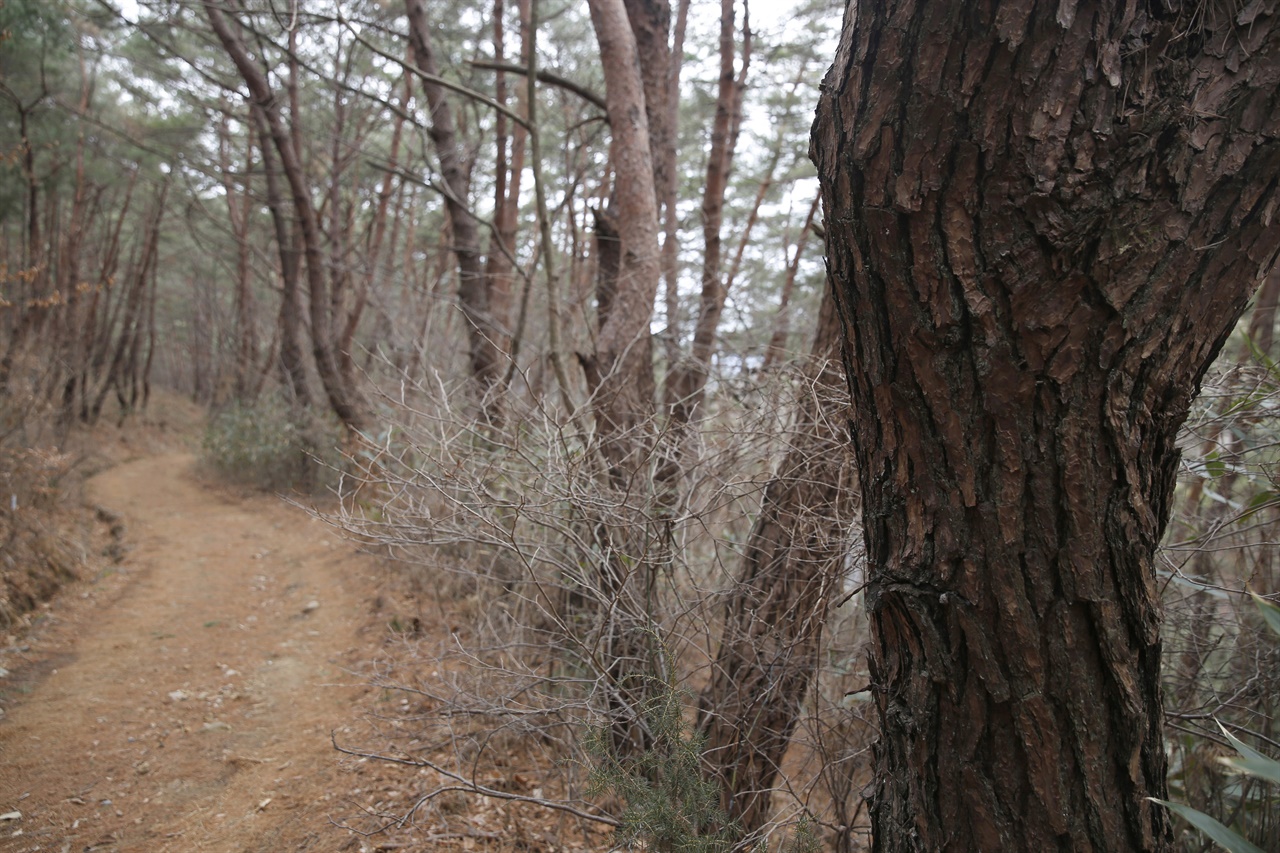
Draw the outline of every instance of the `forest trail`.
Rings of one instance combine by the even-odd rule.
[[[242,851],[357,850],[363,845],[329,821],[351,806],[341,801],[344,764],[331,745],[330,731],[343,731],[360,713],[352,705],[367,688],[344,669],[358,659],[360,629],[367,621],[374,565],[323,523],[269,495],[240,496],[200,484],[190,454],[165,454],[133,460],[99,474],[88,483],[91,501],[123,517],[129,549],[116,578],[75,591],[52,606],[53,649],[38,663],[0,683],[7,695],[0,731],[0,815],[22,814],[0,821],[0,851]]]

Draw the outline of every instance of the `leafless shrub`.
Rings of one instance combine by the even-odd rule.
[[[1184,434],[1182,476],[1159,573],[1165,584],[1165,671],[1171,795],[1239,830],[1263,849],[1280,849],[1280,803],[1258,782],[1230,773],[1215,759],[1231,752],[1214,721],[1223,723],[1238,737],[1272,755],[1280,751],[1280,732],[1276,728],[1280,699],[1280,647],[1263,626],[1247,590],[1273,597],[1280,592],[1280,568],[1275,547],[1280,539],[1280,373],[1268,359],[1238,363],[1225,357],[1208,377]],[[1185,850],[1201,850],[1199,838],[1187,836]]]
[[[412,819],[444,820],[437,802],[458,792],[531,801],[607,827],[624,819],[626,803],[586,795],[592,759],[587,741],[623,709],[651,750],[671,741],[652,711],[675,696],[693,726],[695,694],[706,691],[725,609],[764,489],[798,439],[790,426],[797,399],[829,391],[805,370],[758,378],[726,377],[705,420],[683,438],[680,481],[674,488],[657,471],[671,453],[659,425],[646,424],[646,461],[628,477],[603,477],[591,436],[578,421],[531,398],[509,401],[499,424],[472,417],[465,391],[440,382],[405,388],[397,399],[385,400],[395,425],[363,449],[342,485],[344,527],[406,566],[428,587],[448,598],[449,640],[433,646],[406,630],[398,664],[387,664],[371,677],[374,684],[403,698],[365,743],[342,746],[431,771],[439,785],[425,794]],[[781,781],[768,834],[780,841],[797,822],[833,829],[857,821],[859,792],[851,789],[870,731],[860,717],[858,690],[864,686],[860,624],[848,579],[835,578],[837,610]],[[619,685],[618,649],[630,649],[629,676],[642,690]],[[854,520],[847,517],[827,532],[846,545]],[[622,630],[642,639],[631,647],[616,644]]]

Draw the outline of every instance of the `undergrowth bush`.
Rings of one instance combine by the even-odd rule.
[[[0,630],[10,630],[23,616],[54,595],[62,585],[76,577],[85,558],[84,530],[74,508],[78,504],[68,496],[67,477],[74,465],[71,457],[50,447],[24,448],[7,446],[0,441]]]
[[[361,448],[343,485],[340,523],[359,541],[408,567],[451,630],[447,643],[404,635],[405,650],[378,665],[369,682],[404,700],[404,718],[375,721],[363,744],[339,747],[356,756],[394,760],[435,780],[403,821],[448,820],[438,806],[459,790],[484,798],[527,801],[576,818],[590,849],[600,849],[607,826],[623,848],[655,851],[810,850],[815,844],[844,853],[855,849],[860,771],[866,759],[866,733],[837,702],[865,681],[852,631],[814,654],[816,671],[802,692],[791,758],[777,758],[785,777],[769,785],[763,825],[748,828],[726,812],[720,785],[706,767],[707,730],[737,696],[711,689],[728,602],[738,597],[743,563],[767,489],[779,478],[811,476],[810,472],[779,474],[797,446],[807,447],[811,428],[796,412],[812,399],[838,412],[843,398],[830,397],[806,366],[767,375],[739,394],[717,396],[693,430],[669,433],[660,417],[637,426],[635,468],[607,475],[597,434],[543,398],[508,396],[501,421],[485,424],[457,405],[467,390],[406,381],[398,400],[386,400],[394,426]],[[825,516],[840,509],[790,507],[786,529],[848,530],[853,520]],[[801,659],[800,640],[787,635],[768,648],[781,669]],[[839,787],[817,772],[821,756],[835,756]],[[830,594],[844,587],[848,562],[830,566]],[[659,479],[657,471],[678,457],[679,482]],[[524,782],[510,792],[513,765]]]
[[[701,773],[701,756],[706,740],[685,720],[684,705],[688,696],[674,683],[675,673],[670,673],[654,692],[649,706],[642,712],[654,737],[653,746],[636,756],[619,755],[612,745],[609,725],[594,727],[585,747],[593,759],[588,791],[592,796],[612,791],[625,803],[617,833],[618,840],[625,849],[639,848],[665,853],[727,853],[733,849],[737,831],[719,805],[719,787]]]
[[[273,491],[318,492],[334,484],[341,464],[341,429],[334,419],[268,399],[253,404],[233,403],[213,414],[207,425],[203,442],[203,461],[208,468],[221,477],[235,483]]]
[[[1164,682],[1170,798],[1183,805],[1169,806],[1228,850],[1280,850],[1280,799],[1274,787],[1234,763],[1242,747],[1272,756],[1280,753],[1280,645],[1266,625],[1280,591],[1280,468],[1280,368],[1265,356],[1249,360],[1229,352],[1206,378],[1183,435],[1184,467],[1158,575],[1164,584]],[[1180,834],[1177,849],[1196,852],[1208,849],[1199,831]]]
[[[53,595],[79,572],[79,541],[73,529],[68,477],[74,466],[72,458],[60,450],[53,439],[54,423],[46,395],[40,393],[40,366],[29,359],[18,359],[0,393],[0,632],[14,631],[24,617]]]

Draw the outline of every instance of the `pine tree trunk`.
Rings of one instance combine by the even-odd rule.
[[[235,65],[265,120],[291,194],[294,210],[297,215],[309,292],[312,350],[318,374],[333,412],[351,432],[359,432],[366,424],[368,415],[358,393],[346,385],[334,349],[335,330],[331,307],[332,290],[328,283],[323,248],[323,237],[298,143],[297,121],[288,127],[281,116],[278,99],[261,67],[251,59],[241,39],[217,5],[210,0],[204,0],[204,7],[213,31]],[[290,100],[296,102],[297,74],[292,74],[289,83]]]
[[[622,0],[589,0],[590,13],[600,50],[611,130],[610,159],[616,176],[609,210],[599,212],[601,271],[597,291],[599,322],[594,353],[578,356],[593,390],[592,413],[596,423],[607,485],[622,494],[646,488],[654,432],[654,388],[650,323],[659,280],[658,211],[643,85],[635,38]],[[613,749],[620,757],[642,753],[653,741],[642,714],[664,669],[661,643],[655,632],[652,605],[656,568],[649,553],[650,541],[643,518],[628,517],[630,502],[624,499],[618,508],[596,522],[594,533],[602,554],[597,573],[596,603]]]
[[[292,402],[302,408],[311,406],[311,396],[307,381],[301,337],[301,323],[302,311],[299,287],[300,252],[297,245],[296,228],[291,228],[280,185],[279,171],[263,109],[253,104],[251,110],[258,136],[266,187],[266,204],[272,220],[280,263],[282,294],[278,322],[280,337],[280,364],[291,394]]]
[[[1168,517],[1179,456],[1175,438],[1205,371],[1280,247],[1280,109],[1280,19],[1261,3],[1240,11],[1210,4],[998,3],[890,0],[850,8],[835,63],[826,80],[813,139],[828,223],[828,259],[844,326],[869,565],[872,685],[881,728],[872,811],[875,851],[1162,851],[1171,849],[1169,818],[1146,798],[1166,792],[1160,685],[1160,606],[1152,559]]]
[[[635,39],[622,0],[591,0],[589,6],[603,65],[611,133],[610,157],[615,173],[614,197],[608,210],[617,225],[618,270],[616,291],[612,294],[597,335],[593,369],[600,379],[596,407],[604,452],[616,469],[626,469],[638,463],[645,450],[644,434],[654,409],[649,325],[659,281],[658,212],[643,88]]]
[[[428,132],[435,147],[446,192],[445,207],[453,234],[453,246],[458,265],[458,300],[466,320],[472,376],[478,381],[487,414],[493,416],[496,402],[486,397],[502,377],[504,326],[495,322],[490,303],[490,278],[486,276],[482,260],[477,222],[467,203],[470,186],[470,178],[458,137],[454,113],[444,88],[427,77],[420,79],[430,110],[431,120]],[[412,54],[417,68],[431,77],[440,77],[440,69],[430,37],[430,23],[423,0],[405,0]]]
[[[666,390],[666,401],[678,438],[684,427],[693,421],[703,400],[721,317],[727,296],[727,288],[721,273],[723,211],[729,176],[733,163],[737,137],[736,126],[740,121],[741,97],[749,62],[750,30],[744,26],[743,79],[741,85],[735,78],[735,29],[734,0],[721,0],[721,17],[719,43],[720,59],[716,108],[712,127],[701,209],[704,244],[699,309],[689,356],[671,369]]]
[[[843,440],[847,412],[838,353],[840,332],[833,299],[828,294],[823,300],[810,370],[811,386],[806,388],[788,443],[790,449],[769,485],[744,550],[734,589],[727,600],[723,632],[709,683],[701,696],[699,727],[706,740],[703,761],[721,786],[723,809],[740,834],[739,849],[751,849],[760,839],[754,834],[768,822],[772,792],[817,666],[819,641],[829,602],[842,574],[848,541],[840,533],[851,528],[854,490],[851,461]]]

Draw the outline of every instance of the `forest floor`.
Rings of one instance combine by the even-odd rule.
[[[360,675],[389,645],[387,600],[395,600],[397,578],[324,522],[272,495],[240,493],[204,479],[190,451],[145,448],[135,441],[131,453],[87,482],[87,498],[122,536],[118,561],[73,585],[40,610],[29,629],[0,642],[0,851],[191,851],[559,850],[566,845],[500,805],[467,801],[441,827],[422,822],[367,836],[345,827],[375,828],[381,815],[404,816],[432,781],[425,772],[341,754],[333,742],[360,742],[363,719],[379,717],[395,699]]]

